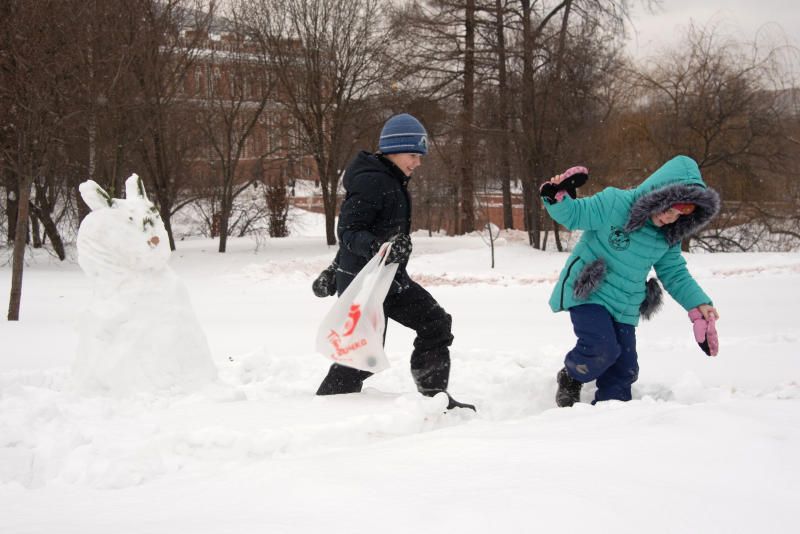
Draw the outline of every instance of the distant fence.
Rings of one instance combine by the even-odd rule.
[[[321,195],[313,195],[315,196],[295,197],[290,197],[290,204],[297,208],[316,213],[324,213],[324,209],[322,197]]]

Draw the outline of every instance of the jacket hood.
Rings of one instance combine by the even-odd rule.
[[[675,245],[687,237],[696,233],[708,224],[718,212],[720,207],[720,199],[718,193],[709,187],[703,182],[698,165],[693,159],[686,156],[677,156],[667,162],[632,191],[634,199],[624,231],[629,232],[642,228],[653,214],[664,212],[677,203],[694,203],[696,207],[693,213],[679,217],[675,222],[661,228],[670,245]]]
[[[387,172],[392,176],[396,178],[402,183],[407,183],[408,178],[389,160],[379,154],[375,154],[365,151],[360,151],[353,159],[349,165],[343,179],[343,185],[346,190],[350,190],[355,177],[364,173],[377,173],[386,174]]]

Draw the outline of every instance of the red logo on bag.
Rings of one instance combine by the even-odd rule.
[[[344,331],[342,335],[346,337],[351,335],[354,331],[358,323],[361,316],[360,305],[358,304],[353,304],[350,308],[347,321],[345,323],[344,327]]]
[[[328,336],[329,343],[333,346],[334,352],[331,356],[331,358],[337,361],[352,361],[352,358],[346,357],[347,354],[352,351],[367,345],[368,342],[366,338],[362,338],[361,340],[342,346],[340,335],[335,330],[331,330]]]

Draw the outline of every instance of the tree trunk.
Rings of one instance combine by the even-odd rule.
[[[465,29],[464,77],[462,119],[461,170],[462,179],[461,186],[461,234],[475,231],[474,196],[474,171],[473,158],[474,142],[473,137],[474,109],[475,45],[475,0],[466,0]]]
[[[155,171],[153,178],[156,183],[155,191],[157,196],[156,200],[159,206],[161,217],[167,231],[171,250],[176,250],[176,247],[171,225],[171,211],[173,200],[169,192],[170,174],[169,166],[164,155],[164,142],[161,133],[161,126],[160,119],[153,131],[152,137],[154,149]],[[225,224],[227,230],[227,217]],[[224,252],[224,249],[219,251]],[[221,241],[220,245],[223,246]]]
[[[13,253],[12,274],[8,314],[7,319],[10,321],[18,321],[21,304],[23,271],[24,265],[24,257],[26,245],[29,212],[28,208],[30,199],[30,191],[32,183],[32,177],[29,176],[22,179],[18,191],[19,196],[18,201],[18,209],[15,229]]]
[[[559,252],[563,251],[563,245],[560,238],[559,225],[555,220],[552,220],[554,237],[557,249]]]
[[[513,212],[513,204],[510,185],[511,179],[510,150],[511,142],[509,132],[508,104],[510,97],[507,81],[504,13],[502,0],[495,0],[496,18],[496,25],[498,73],[498,88],[500,123],[500,166],[504,229],[514,229]]]
[[[218,253],[225,253],[227,244],[228,224],[228,218],[223,210],[220,221],[220,227],[219,244]]]
[[[49,238],[54,250],[61,261],[65,261],[66,257],[65,248],[56,224],[52,218],[49,211],[30,202],[30,209],[32,213],[32,220],[36,219],[41,222],[44,229],[45,235]]]
[[[533,206],[536,202],[533,197],[533,193],[531,185],[532,183],[531,179],[525,178],[522,182],[523,195],[524,225],[524,229],[528,232],[529,238],[529,245],[539,249],[538,232],[538,228],[535,224],[532,215],[534,210]]]
[[[171,219],[168,212],[165,216],[162,210],[161,215],[162,221],[165,227],[166,232],[167,232],[170,250],[175,251],[176,249],[175,241],[173,233],[173,230],[171,226]]]
[[[540,249],[539,221],[540,209],[539,200],[534,198],[532,181],[537,177],[536,167],[534,159],[535,129],[535,112],[534,71],[533,66],[535,41],[531,25],[532,10],[530,0],[522,0],[523,15],[522,19],[523,31],[523,69],[522,118],[524,166],[525,178],[523,182],[523,193],[525,197],[525,210],[526,228],[529,234],[529,243],[535,248]]]
[[[19,183],[10,183],[7,192],[7,197],[6,212],[8,223],[7,240],[8,244],[13,244],[15,237],[15,231],[17,223],[18,213],[18,187],[13,187]]]
[[[158,179],[154,179],[155,185],[154,191],[156,196],[157,206],[168,236],[169,244],[172,251],[176,250],[175,241],[171,224],[171,209],[173,202],[166,186]]]
[[[222,198],[219,231],[220,232],[219,237],[220,239],[218,252],[222,253],[226,253],[227,240],[229,228],[229,222],[232,206],[232,200],[230,200],[231,194],[229,191],[225,191]]]
[[[54,250],[61,261],[66,259],[65,248],[56,224],[52,217],[54,200],[47,193],[47,186],[36,182],[33,186],[36,192],[35,199],[29,203],[29,207],[32,219],[37,221],[37,225],[34,229],[34,235],[38,234],[38,222],[41,222],[46,237],[49,238]]]
[[[338,177],[335,172],[328,170],[321,158],[317,157],[316,161],[319,169],[324,169],[320,174],[323,202],[323,208],[325,216],[326,239],[327,245],[335,245],[337,242],[335,225],[336,203],[337,196],[335,192],[338,185]],[[333,183],[331,176],[336,177],[337,182]]]
[[[325,208],[326,237],[328,245],[334,245],[337,243],[336,234],[336,230],[334,225],[336,213],[336,206],[331,202]]]
[[[30,220],[31,234],[32,246],[37,249],[43,246],[40,230],[39,221],[35,213],[31,210],[32,206],[33,205],[29,206]]]

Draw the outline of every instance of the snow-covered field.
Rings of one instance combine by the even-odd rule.
[[[551,314],[546,302],[566,254],[532,250],[521,233],[504,234],[496,251],[496,269],[490,269],[490,250],[478,236],[451,238],[416,233],[410,270],[455,318],[451,390],[456,398],[478,404],[478,413],[442,413],[441,399],[416,395],[407,366],[413,334],[390,321],[386,349],[393,367],[369,380],[362,394],[320,398],[313,395],[329,364],[313,350],[317,324],[333,301],[313,297],[309,284],[336,252],[325,245],[319,218],[297,217],[296,237],[262,242],[231,240],[228,254],[217,254],[214,240],[181,240],[170,264],[185,283],[219,372],[218,382],[199,391],[106,395],[84,394],[69,387],[83,313],[91,299],[90,282],[74,260],[62,264],[38,253],[25,269],[21,322],[0,322],[0,531],[4,533],[410,533],[556,532],[671,533],[796,532],[800,484],[800,324],[800,253],[687,255],[690,268],[719,308],[720,355],[707,358],[694,343],[687,314],[669,299],[660,314],[637,330],[641,371],[632,402],[555,409],[555,375],[574,338],[567,314]],[[11,270],[0,267],[0,295],[7,299]]]

